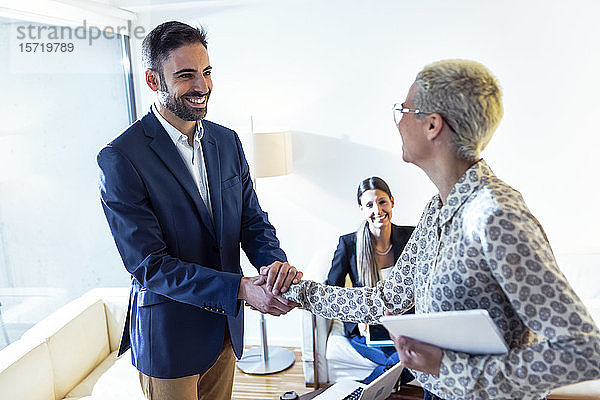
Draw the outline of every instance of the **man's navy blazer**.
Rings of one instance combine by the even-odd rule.
[[[237,297],[241,277],[240,258],[240,244],[253,266],[258,267],[277,261],[286,261],[286,255],[280,248],[273,227],[259,205],[239,138],[234,131],[208,121],[203,121],[204,134],[201,140],[207,173],[213,214],[212,219],[191,175],[170,137],[151,111],[101,150],[97,159],[100,170],[100,189],[102,205],[119,252],[132,278],[130,309],[124,329],[120,352],[131,346],[133,364],[144,374],[160,378],[174,378],[202,373],[212,365],[220,354],[227,325],[236,356],[241,357],[243,342],[243,307]]]

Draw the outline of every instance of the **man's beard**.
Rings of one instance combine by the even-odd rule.
[[[197,121],[205,118],[207,111],[207,105],[210,94],[210,90],[208,93],[203,93],[196,91],[189,92],[178,98],[175,98],[169,91],[168,87],[161,81],[158,93],[160,103],[162,104],[175,115],[185,121]],[[200,97],[205,96],[206,98],[204,108],[195,108],[188,106],[183,98],[187,96],[194,97]]]

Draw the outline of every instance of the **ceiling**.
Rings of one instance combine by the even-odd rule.
[[[136,12],[157,9],[181,9],[198,8],[227,7],[263,3],[267,0],[185,0],[181,1],[177,0],[104,0],[103,3],[116,7]]]

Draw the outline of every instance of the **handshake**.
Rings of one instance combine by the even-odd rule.
[[[244,300],[248,306],[263,313],[269,314],[277,316],[285,314],[294,308],[300,306],[299,304],[284,298],[280,294],[287,291],[291,284],[299,283],[303,274],[294,267],[289,264],[276,261],[270,265],[261,267],[259,276],[253,277],[242,277],[238,293],[238,299]]]

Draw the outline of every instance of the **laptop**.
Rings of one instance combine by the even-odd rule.
[[[317,396],[312,399],[316,400],[383,400],[389,397],[400,377],[403,367],[401,363],[398,363],[369,384],[365,384],[352,380],[342,380],[336,383]]]

